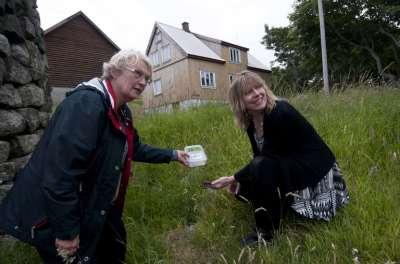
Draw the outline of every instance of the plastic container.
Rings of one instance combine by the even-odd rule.
[[[186,146],[184,149],[185,152],[189,154],[188,163],[189,161],[189,167],[193,167],[204,166],[207,162],[207,157],[202,146],[200,145],[193,145],[189,146]]]

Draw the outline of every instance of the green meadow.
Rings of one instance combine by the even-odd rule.
[[[165,164],[134,163],[134,176],[128,191],[124,217],[128,235],[127,263],[308,263],[376,263],[389,264],[400,263],[400,92],[399,88],[379,87],[361,87],[333,93],[329,98],[320,93],[307,93],[287,98],[310,121],[332,149],[342,170],[350,192],[350,204],[337,212],[337,216],[330,223],[305,220],[290,213],[284,220],[280,231],[271,243],[252,248],[241,248],[238,241],[249,232],[253,224],[252,214],[248,205],[237,201],[225,190],[215,191],[201,188],[202,181],[232,174],[246,164],[252,156],[247,136],[234,125],[233,117],[227,105],[209,105],[182,112],[155,114],[137,117],[135,124],[143,142],[158,146],[182,149],[187,145],[202,144],[209,159],[206,167],[186,168],[177,163]],[[17,242],[1,242],[0,247],[0,263],[41,263],[32,247]]]

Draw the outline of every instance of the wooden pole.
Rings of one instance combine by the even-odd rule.
[[[328,72],[327,53],[326,45],[325,28],[324,17],[322,0],[318,0],[319,19],[320,25],[321,48],[322,54],[323,77],[324,83],[324,88],[323,88],[326,95],[329,95],[330,91],[329,84]]]

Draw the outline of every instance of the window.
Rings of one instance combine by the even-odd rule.
[[[161,80],[162,79],[156,79],[158,80],[154,80],[152,86],[153,84],[153,92],[154,96],[158,95],[162,93]]]
[[[235,48],[229,48],[230,58],[230,62],[235,63],[240,63],[240,50]]]
[[[230,74],[228,75],[229,83],[232,84],[234,80],[234,75]]]
[[[167,46],[162,47],[161,51],[162,57],[161,55],[162,59],[162,63],[169,62],[167,61],[171,60],[171,50],[169,45],[165,45]]]
[[[150,56],[151,61],[153,65],[153,66],[157,66],[160,65],[160,54],[157,50],[156,52],[152,53]]]
[[[156,43],[161,42],[162,38],[161,37],[161,32],[157,32],[155,36],[155,41]]]
[[[215,88],[215,73],[211,72],[204,71],[200,71],[200,83],[202,87],[207,88],[211,88],[211,87]]]

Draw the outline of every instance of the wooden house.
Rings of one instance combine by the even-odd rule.
[[[143,93],[143,106],[145,112],[158,111],[170,111],[175,108],[182,109],[207,102],[227,102],[229,87],[233,79],[234,74],[244,70],[249,70],[257,73],[268,82],[271,72],[259,61],[248,53],[248,48],[191,32],[187,22],[182,23],[182,29],[161,23],[156,21],[145,53],[152,61],[153,69],[152,83]]]
[[[65,90],[75,87],[79,83],[101,75],[103,62],[108,61],[112,55],[120,50],[118,46],[97,26],[82,12],[80,11],[65,19],[44,31],[44,37],[47,49],[48,65],[48,82],[49,86],[54,88],[54,93],[59,93],[61,97]]]

